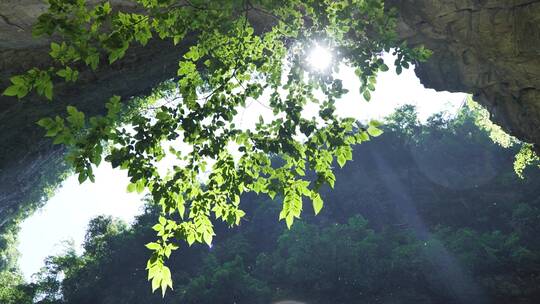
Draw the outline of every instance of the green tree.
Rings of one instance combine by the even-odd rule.
[[[61,39],[51,43],[50,54],[54,64],[45,68],[33,68],[23,75],[13,76],[3,95],[21,98],[32,92],[53,100],[55,82],[77,82],[80,69],[97,69],[104,60],[110,64],[122,58],[133,44],[146,45],[150,39],[161,39],[185,46],[179,64],[175,100],[140,111],[128,119],[122,119],[121,98],[114,96],[106,103],[106,116],[87,117],[73,106],[67,106],[67,115],[40,119],[38,123],[56,143],[69,147],[67,158],[82,182],[94,179],[93,168],[104,160],[127,171],[132,183],[127,190],[151,193],[154,202],[163,208],[156,226],[157,240],[146,245],[153,252],[147,267],[153,290],[161,288],[163,293],[172,285],[170,271],[164,262],[183,242],[212,244],[215,218],[236,226],[245,214],[238,205],[242,193],[250,191],[283,197],[283,209],[279,216],[290,227],[300,216],[305,198],[311,200],[316,214],[324,204],[318,190],[323,184],[334,185],[333,160],[342,166],[352,158],[351,147],[381,133],[377,121],[356,128],[354,119],[334,116],[335,102],[346,92],[340,80],[331,76],[342,61],[355,69],[361,83],[360,94],[369,101],[379,71],[389,70],[381,57],[382,52],[394,51],[397,73],[417,60],[425,60],[430,53],[422,48],[410,48],[395,36],[396,11],[385,7],[382,0],[308,1],[229,0],[225,1],[192,0],[184,2],[169,0],[133,0],[136,8],[127,12],[113,7],[106,0],[92,5],[82,0],[49,0],[49,10],[40,17],[34,29],[36,35],[53,35]],[[239,109],[253,100],[259,100],[268,95],[268,106],[276,116],[270,119],[261,119],[254,130],[240,129],[233,121]],[[310,70],[306,63],[307,52],[315,44],[325,45],[335,53],[332,65],[325,71]],[[157,163],[167,156],[176,158],[177,164],[164,175],[157,170]],[[309,119],[302,116],[302,111],[309,103],[319,107],[318,117]],[[255,28],[254,16],[268,18],[265,29]],[[204,187],[198,181],[207,166],[211,166],[211,172]],[[273,167],[270,154],[284,161],[280,167]],[[304,174],[309,168],[318,176],[314,181],[307,179]],[[174,147],[178,140],[191,148],[185,151]],[[235,158],[228,147],[236,144],[239,156]]]
[[[29,304],[33,303],[33,292],[31,287],[23,285],[23,278],[18,274],[13,272],[7,271],[2,271],[0,274],[0,302],[6,304]]]
[[[242,258],[237,255],[234,259],[224,261],[222,265],[216,261],[214,256],[210,255],[205,263],[205,270],[202,274],[191,279],[187,285],[181,286],[179,291],[186,294],[180,299],[182,303],[239,303],[268,303],[271,299],[271,292],[269,287],[266,283],[255,278],[248,272]]]
[[[94,218],[89,222],[87,231],[85,237],[83,247],[85,251],[97,256],[105,254],[104,249],[105,251],[111,238],[116,235],[125,232],[127,229],[127,225],[123,222],[113,218],[109,216],[99,216]]]

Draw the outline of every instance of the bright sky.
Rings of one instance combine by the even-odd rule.
[[[129,223],[142,209],[141,195],[130,194],[125,191],[128,181],[125,172],[111,169],[109,164],[105,164],[96,170],[96,182],[79,185],[76,176],[69,177],[44,207],[22,223],[18,249],[22,253],[19,261],[22,272],[27,280],[43,266],[43,260],[48,256],[60,253],[63,249],[62,241],[73,240],[79,252],[82,252],[81,246],[89,219],[104,214],[118,217]],[[431,89],[424,89],[412,69],[406,70],[399,76],[395,74],[391,56],[387,55],[385,61],[390,68],[388,72],[380,74],[377,81],[377,88],[370,102],[365,102],[358,93],[359,83],[352,69],[343,67],[339,74],[349,92],[337,105],[337,113],[343,116],[354,117],[361,120],[372,119],[379,119],[393,112],[395,108],[405,104],[417,105],[420,119],[424,120],[433,114],[444,110],[454,114],[464,101],[466,95],[462,93],[436,92]],[[245,124],[258,119],[256,112],[264,113],[266,109],[257,103],[252,103],[244,113],[240,113]],[[330,54],[319,48],[309,58],[316,68],[324,69],[324,62]]]
[[[65,247],[62,241],[73,240],[80,254],[82,251],[81,247],[89,220],[97,215],[106,214],[120,218],[130,223],[135,216],[140,213],[141,201],[142,196],[126,192],[126,188],[129,181],[125,171],[113,170],[107,162],[96,170],[96,182],[79,184],[76,176],[72,176],[66,179],[56,193],[43,208],[24,221],[21,226],[18,249],[21,254],[19,262],[22,272],[27,280],[43,266],[43,260],[48,256],[61,253]]]

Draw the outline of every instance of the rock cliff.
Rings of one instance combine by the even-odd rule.
[[[413,44],[423,44],[434,52],[429,61],[416,67],[416,74],[426,87],[441,90],[472,93],[476,99],[490,111],[493,120],[510,133],[525,141],[540,145],[540,1],[522,0],[509,1],[501,0],[459,0],[453,1],[437,0],[389,1],[398,8],[401,15],[399,34]]]

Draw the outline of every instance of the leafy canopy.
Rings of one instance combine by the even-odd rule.
[[[165,261],[184,239],[189,245],[197,242],[211,244],[214,233],[213,220],[222,220],[232,226],[239,224],[244,214],[239,205],[241,193],[250,191],[283,198],[283,207],[279,217],[290,227],[303,210],[303,199],[310,199],[317,214],[324,204],[318,191],[323,184],[334,185],[333,161],[342,166],[352,157],[352,146],[382,133],[377,122],[361,125],[350,119],[335,116],[335,101],[346,93],[341,80],[332,76],[342,62],[354,68],[361,82],[360,94],[368,101],[375,86],[377,72],[389,70],[380,55],[393,49],[397,73],[415,61],[427,59],[429,52],[422,48],[413,49],[397,40],[395,33],[395,11],[384,7],[383,0],[236,0],[218,1],[196,0],[133,0],[135,7],[126,12],[105,1],[92,6],[83,0],[49,0],[49,9],[39,19],[33,30],[36,35],[55,35],[62,38],[60,42],[51,42],[50,54],[55,64],[47,69],[34,68],[22,75],[14,76],[4,95],[22,98],[32,91],[50,100],[54,98],[54,82],[77,82],[79,70],[96,69],[105,61],[111,64],[120,59],[133,44],[145,45],[152,39],[167,40],[183,49],[173,92],[166,103],[123,118],[122,99],[115,95],[107,102],[105,116],[87,117],[74,106],[67,107],[67,115],[40,119],[39,123],[56,144],[66,145],[70,151],[67,158],[82,182],[94,179],[92,167],[101,164],[102,156],[115,167],[127,170],[130,180],[129,191],[148,191],[161,209],[159,221],[153,228],[157,234],[157,240],[146,245],[153,253],[147,264],[148,274],[153,289],[172,287],[171,275]],[[233,123],[239,109],[254,101],[267,101],[275,117],[262,117],[254,129],[243,129]],[[306,63],[306,54],[314,44],[324,45],[334,53],[332,66],[324,71],[311,70]],[[178,162],[163,174],[156,165],[166,157],[172,157]],[[309,104],[318,107],[318,117],[307,118],[301,113]],[[201,176],[211,166],[205,184],[201,184]],[[306,171],[314,172],[315,178],[306,178]]]

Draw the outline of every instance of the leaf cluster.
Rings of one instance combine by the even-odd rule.
[[[375,87],[377,72],[389,70],[380,55],[393,49],[396,56],[397,73],[417,60],[425,60],[430,53],[423,48],[413,49],[398,41],[395,34],[396,12],[385,8],[383,0],[267,1],[232,0],[224,1],[193,0],[182,2],[167,0],[140,0],[132,2],[136,8],[129,11],[114,7],[106,1],[91,5],[82,0],[49,0],[49,10],[40,17],[34,29],[36,35],[58,35],[62,42],[52,42],[50,55],[55,64],[47,69],[33,69],[22,75],[14,76],[4,94],[21,98],[33,91],[52,100],[55,81],[76,82],[81,69],[97,69],[102,62],[111,64],[123,58],[133,44],[145,45],[152,39],[168,40],[185,48],[178,65],[175,98],[149,111],[141,111],[126,119],[121,118],[121,98],[116,96],[108,100],[106,116],[87,117],[73,106],[67,107],[67,117],[42,118],[38,123],[56,143],[69,147],[68,161],[74,168],[81,182],[94,179],[93,169],[104,159],[114,167],[126,170],[131,182],[128,191],[147,192],[161,209],[159,223],[154,226],[157,240],[146,245],[153,252],[146,266],[153,290],[161,288],[163,295],[172,284],[171,272],[164,262],[183,244],[204,243],[211,245],[214,235],[214,223],[219,220],[231,226],[239,225],[245,213],[240,207],[240,196],[247,191],[283,198],[283,207],[279,217],[289,227],[301,216],[304,199],[310,200],[317,214],[324,204],[318,190],[324,185],[335,185],[334,161],[342,168],[352,157],[352,146],[382,134],[378,121],[365,126],[357,125],[353,119],[336,117],[335,102],[346,93],[341,80],[332,76],[341,62],[354,67],[362,84],[360,92],[367,101]],[[234,124],[239,108],[244,108],[252,102],[267,102],[275,117],[262,117],[254,129],[244,129]],[[330,71],[319,72],[310,70],[305,59],[310,46],[317,40],[335,51],[335,59]],[[254,13],[272,18],[271,27],[262,32],[252,26]],[[158,163],[170,156],[177,162],[164,174],[159,172]],[[302,113],[310,104],[318,107],[318,117],[306,118]],[[211,167],[204,186],[200,178]],[[312,180],[306,177],[306,172],[314,172],[316,178]],[[174,147],[180,141],[190,149]],[[230,152],[230,145],[236,145],[236,151]]]

